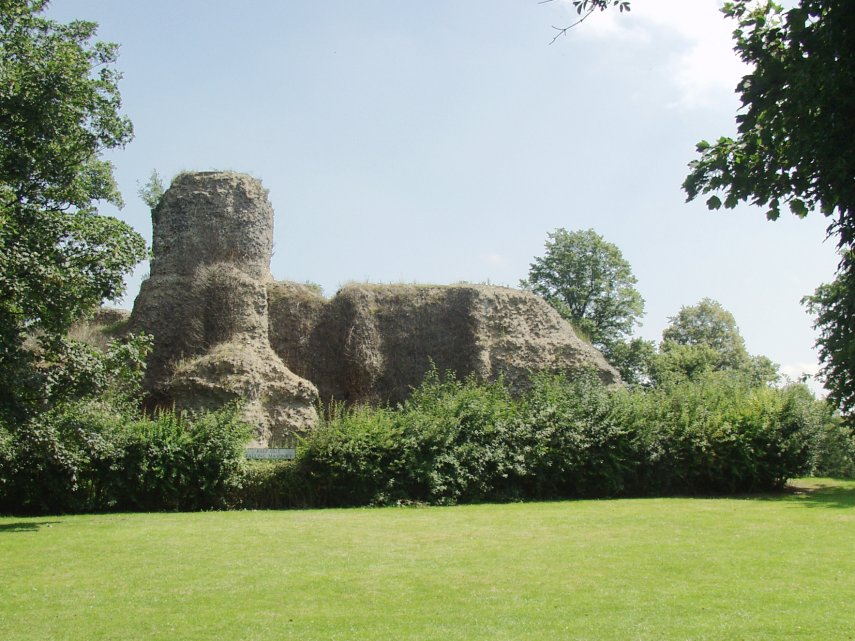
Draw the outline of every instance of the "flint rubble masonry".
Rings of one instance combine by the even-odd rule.
[[[317,401],[392,403],[402,402],[431,368],[486,380],[502,377],[517,391],[525,388],[532,372],[547,370],[572,375],[581,367],[593,368],[606,384],[620,384],[619,376],[596,349],[578,338],[570,325],[540,297],[518,290],[486,286],[348,285],[329,300],[300,284],[273,281],[270,272],[274,213],[261,182],[247,175],[225,172],[203,172],[178,175],[153,213],[153,257],[150,273],[135,302],[128,330],[148,332],[156,337],[145,380],[150,405],[194,410],[215,409],[230,401],[242,400],[245,418],[256,426],[255,445],[278,446],[292,434],[310,430],[317,418]]]
[[[317,391],[314,385],[291,372],[269,346],[267,286],[271,279],[269,267],[272,250],[273,211],[261,183],[248,175],[224,172],[185,173],[176,178],[153,213],[153,256],[149,279],[144,282],[133,308],[129,329],[154,334],[154,348],[149,360],[145,384],[151,406],[171,406],[191,410],[214,409],[234,400],[244,402],[244,417],[256,427],[255,444],[278,445],[293,433],[309,430],[316,420]]]

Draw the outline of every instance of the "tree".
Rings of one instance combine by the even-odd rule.
[[[616,342],[608,348],[607,359],[618,371],[623,381],[628,384],[647,386],[652,382],[652,372],[657,355],[655,342],[636,337],[629,340]]]
[[[855,261],[852,252],[855,242],[855,47],[855,4],[849,0],[802,0],[797,7],[785,11],[774,2],[752,3],[743,1],[726,3],[722,11],[739,22],[734,34],[736,51],[753,69],[737,86],[745,112],[737,114],[738,134],[736,138],[722,137],[714,144],[703,141],[698,144],[699,160],[693,162],[684,186],[690,200],[701,194],[723,191],[724,201],[714,194],[706,201],[709,208],[731,208],[741,201],[767,207],[767,218],[777,219],[784,204],[800,218],[817,209],[830,219],[828,235],[835,235],[842,255],[835,282],[821,286],[804,301],[816,316],[822,375],[830,397],[847,415],[855,411],[855,332],[851,331],[855,303]]]
[[[732,208],[742,201],[767,208],[767,218],[777,219],[784,204],[800,218],[817,209],[832,219],[829,232],[838,234],[840,245],[849,247],[855,238],[855,124],[855,111],[855,5],[849,0],[802,0],[797,7],[784,12],[781,6],[768,0],[761,3],[742,1],[724,3],[723,14],[736,20],[735,49],[752,70],[737,85],[744,111],[736,116],[738,137],[721,137],[713,145],[703,140],[697,146],[701,158],[691,163],[691,171],[683,186],[690,200],[710,192],[723,192],[724,200],[713,194],[706,202],[711,209]]]
[[[145,255],[145,240],[124,222],[98,214],[95,204],[100,201],[122,204],[109,163],[99,156],[106,150],[124,146],[132,137],[132,123],[120,114],[119,74],[114,67],[117,45],[92,41],[96,33],[95,23],[78,21],[62,25],[41,16],[47,0],[0,0],[0,229],[0,420],[11,424],[87,386],[86,374],[95,355],[64,337],[72,323],[106,300],[114,300],[124,292],[124,277]]]
[[[835,282],[820,287],[815,294],[803,300],[816,316],[822,375],[831,397],[847,415],[855,415],[855,333],[850,329],[855,300],[855,102],[855,3],[850,0],[800,0],[796,6],[786,10],[772,0],[742,0],[725,2],[721,12],[737,21],[734,34],[735,50],[751,69],[736,87],[743,106],[736,116],[737,137],[720,137],[714,144],[703,140],[696,145],[700,157],[690,164],[690,172],[683,184],[689,201],[706,194],[709,209],[733,208],[742,201],[765,208],[768,219],[777,220],[784,206],[801,218],[816,210],[829,218],[829,236],[836,236],[841,257]],[[592,12],[620,4],[615,0],[585,0],[573,3],[584,20]]]
[[[749,358],[744,342],[733,315],[718,302],[709,298],[704,298],[696,306],[683,306],[677,315],[669,318],[669,326],[662,332],[662,346],[672,345],[693,346],[703,345],[711,349],[716,355],[717,369],[737,369],[744,366]]]
[[[718,302],[705,297],[696,306],[683,306],[677,315],[669,319],[670,323],[663,332],[658,354],[652,366],[652,378],[660,384],[669,380],[684,378],[693,379],[707,371],[731,371],[743,375],[752,386],[774,382],[778,379],[777,366],[765,356],[752,356],[748,352],[733,315]]]
[[[537,257],[531,265],[528,277],[520,285],[543,297],[564,317],[590,339],[592,343],[605,350],[625,339],[643,314],[644,300],[635,288],[636,280],[629,264],[615,245],[606,241],[593,230],[570,232],[560,228],[549,234],[544,257]]]
[[[851,423],[855,406],[855,269],[853,265],[854,257],[850,251],[845,257],[843,266],[833,283],[824,284],[817,288],[814,294],[803,299],[811,313],[816,315],[815,328],[821,333],[817,342],[820,349],[820,360],[825,385],[828,391],[828,398],[842,410]]]

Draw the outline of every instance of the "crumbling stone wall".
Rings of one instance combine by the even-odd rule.
[[[246,175],[224,172],[203,172],[177,176],[153,213],[153,256],[149,278],[144,282],[132,312],[129,329],[154,334],[154,349],[149,359],[145,384],[152,404],[187,409],[211,409],[241,398],[245,403],[245,417],[257,426],[257,442],[276,444],[292,433],[306,430],[315,422],[317,390],[311,383],[291,373],[271,348],[268,337],[267,285],[270,280],[269,265],[272,249],[273,211],[260,182]]]
[[[273,211],[261,184],[249,176],[227,172],[202,172],[177,176],[153,213],[153,257],[150,274],[134,304],[128,330],[152,333],[155,339],[145,381],[150,404],[185,409],[212,409],[239,398],[245,402],[245,418],[257,426],[256,442],[276,446],[292,433],[310,429],[316,419],[316,401],[402,402],[431,367],[489,380],[502,376],[515,389],[525,388],[533,371],[571,372],[581,366],[594,367],[607,384],[619,382],[618,374],[593,347],[578,338],[571,327],[545,301],[529,293],[511,289],[485,286],[348,285],[328,301],[310,288],[293,283],[273,282],[269,270],[272,247]]]
[[[571,373],[581,367],[593,367],[607,385],[620,382],[619,376],[594,347],[578,338],[570,325],[542,299],[525,291],[489,286],[347,285],[328,301],[305,287],[291,283],[273,283],[267,288],[271,302],[269,331],[271,344],[289,368],[317,385],[321,398],[358,402],[401,402],[432,366],[441,371],[451,370],[460,376],[474,375],[483,380],[493,380],[502,375],[512,388],[520,390],[528,385],[531,373],[544,370]]]

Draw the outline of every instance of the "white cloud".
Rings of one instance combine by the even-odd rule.
[[[719,11],[722,3],[718,0],[641,0],[632,3],[632,11],[628,14],[612,9],[592,16],[573,31],[573,36],[592,38],[661,49],[664,69],[674,84],[675,97],[668,106],[678,108],[702,108],[721,102],[722,98],[732,96],[734,88],[747,69],[733,50],[731,33],[736,23],[725,18]],[[572,13],[571,18],[576,16],[571,3],[566,3]]]
[[[793,380],[798,380],[803,374],[807,374],[813,376],[817,374],[819,370],[818,364],[816,363],[800,362],[802,363],[793,363],[782,365],[780,369],[782,374]]]
[[[486,264],[492,266],[498,266],[502,265],[507,261],[503,255],[496,253],[492,252],[490,253],[481,254],[480,257],[481,261]]]
[[[821,383],[817,380],[816,376],[819,371],[819,367],[817,363],[803,362],[798,363],[793,363],[785,364],[780,367],[780,372],[788,379],[792,381],[798,381],[804,374],[810,377],[807,381],[807,385],[817,397],[825,397],[827,392]]]

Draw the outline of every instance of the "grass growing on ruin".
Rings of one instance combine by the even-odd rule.
[[[855,481],[799,481],[800,490],[775,497],[743,499],[657,499],[315,511],[140,514],[0,519],[0,630],[5,641],[57,639],[316,640],[689,639],[854,639],[855,628]]]

